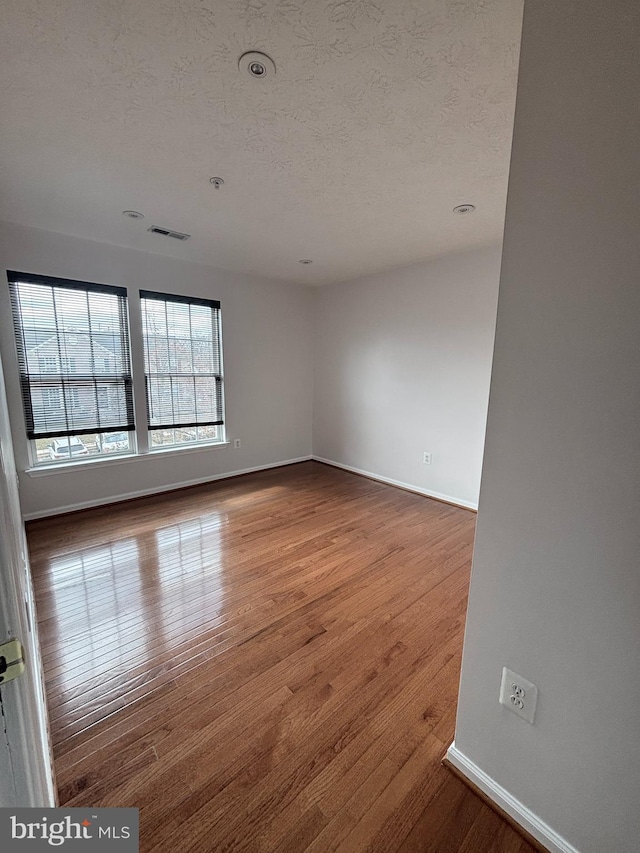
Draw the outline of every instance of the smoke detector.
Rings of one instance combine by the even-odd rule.
[[[313,261],[310,259],[301,259],[300,258],[299,263],[304,265],[308,265],[312,264]]]
[[[144,217],[145,216],[141,213],[137,211],[131,210],[126,210],[121,213],[129,218],[136,219],[143,219]]]
[[[211,177],[210,177],[209,181],[213,186],[216,189],[220,189],[224,184],[224,179],[220,177],[215,176]]]
[[[274,62],[265,54],[253,51],[245,53],[239,59],[238,64],[240,71],[248,73],[252,77],[256,79],[265,79],[266,77],[275,75],[276,69]]]
[[[457,206],[453,208],[453,212],[457,214],[462,215],[471,213],[475,211],[475,205],[469,203],[465,203]]]

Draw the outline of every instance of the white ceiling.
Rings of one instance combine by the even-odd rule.
[[[276,278],[314,284],[340,281],[501,239],[503,224],[523,0],[49,0],[3,0],[0,39],[1,142],[0,219]],[[251,49],[267,52],[278,66],[276,76],[258,81],[238,71],[238,56]],[[146,232],[152,224],[192,234],[185,244]],[[455,216],[451,208],[466,201],[478,205],[473,215]],[[146,218],[136,222],[121,215],[123,209],[141,210]],[[208,183],[211,175],[223,176],[226,185],[217,191]],[[312,266],[300,266],[299,258],[313,258]]]

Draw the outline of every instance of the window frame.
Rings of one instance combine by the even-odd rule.
[[[222,330],[222,313],[220,301],[157,291],[139,290],[140,303],[141,335],[144,353],[145,402],[146,404],[148,453],[152,454],[226,445],[225,401],[224,392],[224,364]],[[213,371],[209,374],[192,372],[188,373],[176,371],[172,374],[147,371],[148,359],[144,300],[161,302],[167,305],[171,303],[208,308],[211,312],[212,335],[211,340],[211,354],[212,364],[218,364],[219,372]],[[213,377],[216,382],[216,405],[219,409],[221,417],[213,421],[188,421],[184,423],[151,424],[152,416],[152,407],[149,397],[150,378],[156,376]],[[153,431],[171,431],[183,430],[204,428],[214,426],[218,431],[218,437],[213,439],[208,438],[157,445],[153,444]],[[167,340],[171,339],[167,327]],[[189,341],[197,340],[190,336]]]
[[[127,289],[122,287],[7,270],[17,363],[18,379],[27,441],[35,447],[35,442],[40,439],[79,436],[95,433],[135,431],[132,360],[131,355]],[[119,347],[120,369],[103,376],[95,372],[94,345],[101,345],[94,338],[108,333],[94,328],[90,298],[91,294],[116,296],[115,314],[117,321],[116,331],[110,333]],[[69,428],[73,420],[73,408],[78,406],[80,390],[88,390],[90,396],[92,383],[96,401],[99,382],[112,384],[122,396],[121,424],[101,424],[101,409],[96,405],[93,424],[90,415],[77,430]],[[20,292],[21,285],[50,289],[54,322],[50,338],[29,347],[28,342],[29,333],[49,332],[47,328],[27,325],[23,302],[28,296]],[[87,331],[74,332],[65,327],[65,320],[58,321],[56,296],[61,291],[75,291],[84,296],[87,304]],[[68,355],[65,342],[63,358],[60,340],[75,337],[87,337],[90,356],[90,367],[84,372],[74,373],[63,369],[63,360],[69,366],[76,363],[76,357]],[[34,406],[34,392],[54,391],[59,384],[61,407],[68,429],[59,429],[46,422],[46,408],[42,402]],[[30,363],[30,354],[54,338],[58,354],[51,356],[36,354],[38,368],[47,367],[43,372],[35,372]],[[42,376],[56,377],[50,383],[42,382]],[[55,370],[51,372],[45,362],[55,362]],[[32,318],[31,323],[39,322]]]
[[[133,401],[133,429],[95,429],[95,433],[122,432],[128,435],[129,449],[106,453],[92,451],[90,455],[72,456],[68,459],[39,459],[43,454],[42,447],[38,448],[36,443],[39,439],[28,437],[27,420],[24,404],[20,407],[23,420],[23,434],[28,462],[24,472],[34,477],[50,475],[62,470],[127,463],[151,456],[198,452],[229,445],[226,429],[221,305],[220,301],[165,292],[146,291],[96,283],[7,270],[10,293],[10,304],[13,320],[16,384],[21,402],[24,400],[20,358],[15,321],[16,317],[12,289],[22,282],[29,284],[44,284],[73,289],[117,292],[124,297],[125,334],[129,363],[129,376]],[[142,301],[145,294],[155,295],[164,301],[200,305],[215,309],[212,319],[213,329],[211,344],[219,360],[220,404],[221,422],[213,424],[219,433],[216,438],[203,438],[157,445],[153,444],[153,427],[149,428],[149,411],[146,390],[147,375],[141,355],[145,348]],[[40,356],[38,362],[48,361],[42,376],[63,374],[62,362],[57,356]],[[96,355],[93,365],[93,374],[100,380],[109,360]],[[86,435],[93,435],[85,430],[67,434],[71,440],[75,435],[84,442]],[[65,436],[52,434],[46,437],[50,443]],[[64,409],[64,398],[60,390],[60,407]],[[73,356],[66,356],[67,365],[71,367]],[[197,433],[202,424],[196,423],[192,428]],[[30,327],[20,321],[21,331]],[[48,388],[48,399],[51,395],[52,388]],[[184,425],[172,429],[188,428]]]

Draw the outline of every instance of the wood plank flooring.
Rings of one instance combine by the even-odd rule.
[[[532,848],[439,762],[452,739],[475,516],[471,513],[319,464],[309,462],[27,525],[61,805],[140,807],[141,851],[286,851],[394,852],[533,853]]]

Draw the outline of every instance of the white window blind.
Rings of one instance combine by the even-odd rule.
[[[220,302],[146,291],[140,291],[143,329],[148,420],[149,430],[173,429],[178,427],[217,426],[224,424]]]
[[[32,439],[120,431],[128,432],[134,429],[133,400],[125,288],[41,276],[10,271],[8,275],[10,289],[23,404],[28,438]]]

